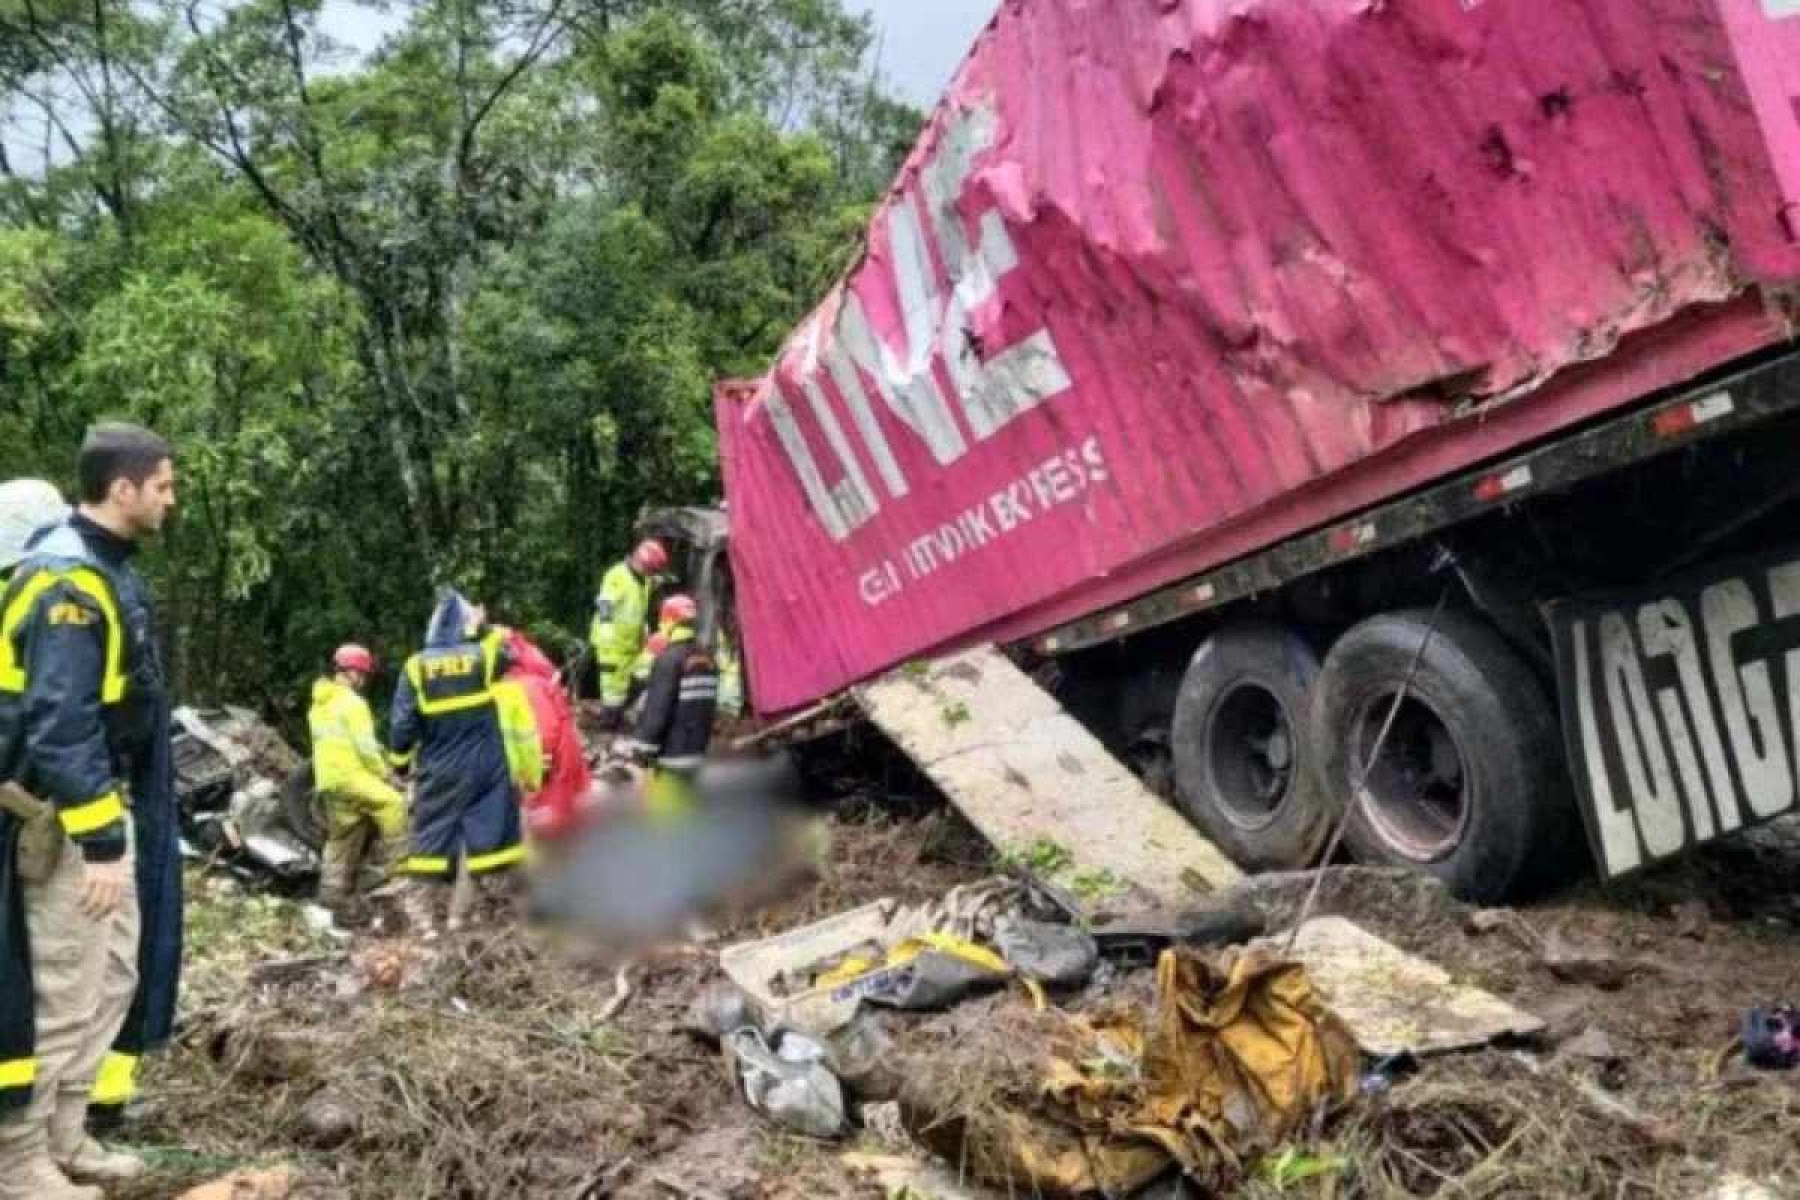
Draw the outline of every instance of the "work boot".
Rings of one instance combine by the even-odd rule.
[[[97,1185],[112,1185],[128,1183],[139,1179],[146,1173],[147,1165],[142,1158],[126,1151],[109,1149],[92,1137],[84,1137],[72,1155],[58,1158],[58,1165],[70,1179]]]
[[[92,1106],[83,1099],[59,1103],[51,1116],[49,1132],[50,1157],[67,1176],[80,1182],[105,1186],[131,1182],[141,1177],[147,1169],[142,1158],[127,1152],[109,1150],[86,1130],[86,1116]]]
[[[449,932],[458,933],[468,926],[476,913],[481,891],[481,885],[465,866],[459,869],[450,899],[446,927]]]
[[[39,1153],[20,1161],[10,1161],[0,1164],[0,1200],[104,1200],[104,1193],[100,1188],[81,1185],[72,1182],[46,1153]]]
[[[325,862],[321,869],[317,898],[319,905],[335,912],[350,900],[354,891],[354,865],[347,862]]]
[[[438,885],[417,880],[408,880],[400,894],[401,906],[409,931],[423,941],[433,941],[438,936],[436,906],[436,894]]]

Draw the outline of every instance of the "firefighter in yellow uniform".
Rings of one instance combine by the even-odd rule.
[[[324,802],[328,830],[319,890],[319,902],[335,910],[354,902],[359,876],[372,838],[377,846],[376,860],[385,873],[405,851],[407,827],[404,796],[389,780],[384,752],[376,736],[372,713],[363,693],[377,666],[373,654],[361,645],[347,644],[333,653],[333,676],[314,681],[309,717],[315,788]]]
[[[628,558],[612,566],[603,577],[598,594],[590,638],[598,673],[604,724],[609,730],[617,728],[630,700],[634,669],[645,642],[649,605],[655,576],[667,568],[669,557],[663,545],[652,538],[641,542]]]

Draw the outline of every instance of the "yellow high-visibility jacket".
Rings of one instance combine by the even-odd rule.
[[[327,796],[334,794],[384,803],[402,803],[403,797],[388,781],[384,754],[376,737],[372,713],[366,700],[353,689],[332,679],[320,679],[314,682],[309,719],[316,790]]]
[[[599,664],[617,667],[632,664],[645,642],[648,610],[653,583],[652,579],[638,576],[625,561],[609,569],[603,577],[596,601],[596,610],[589,638]]]
[[[502,680],[495,683],[492,690],[510,777],[521,797],[537,792],[543,785],[545,766],[545,754],[540,731],[527,693],[522,684],[513,680]]]

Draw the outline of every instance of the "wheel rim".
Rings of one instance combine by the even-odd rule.
[[[1379,759],[1367,775],[1360,811],[1383,841],[1403,857],[1417,863],[1434,863],[1450,855],[1463,840],[1471,814],[1467,760],[1452,729],[1429,703],[1412,694],[1401,702]],[[1368,761],[1395,699],[1391,690],[1367,702],[1360,713],[1351,743],[1358,755],[1353,770]]]
[[[1276,818],[1291,791],[1296,759],[1294,728],[1282,703],[1269,689],[1246,681],[1226,691],[1212,710],[1206,733],[1206,767],[1210,792],[1221,814],[1236,827],[1251,832],[1268,827]]]

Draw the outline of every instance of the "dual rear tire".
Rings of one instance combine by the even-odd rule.
[[[1403,611],[1369,618],[1343,634],[1322,662],[1304,638],[1281,625],[1251,621],[1221,628],[1205,641],[1189,663],[1176,704],[1171,738],[1179,803],[1192,820],[1241,865],[1254,870],[1301,868],[1317,862],[1348,803],[1344,842],[1358,862],[1427,871],[1467,901],[1495,903],[1545,880],[1555,864],[1566,862],[1575,827],[1555,708],[1540,682],[1498,634],[1475,616],[1453,611]],[[1361,774],[1391,717],[1382,750],[1364,779]]]

